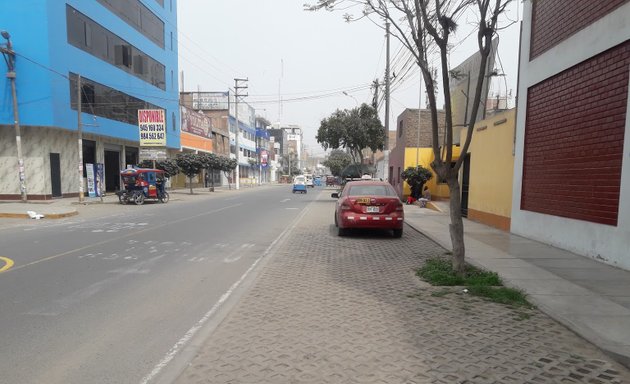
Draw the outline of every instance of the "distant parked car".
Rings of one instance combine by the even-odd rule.
[[[348,229],[379,229],[392,230],[394,238],[400,238],[403,232],[404,212],[403,204],[393,187],[388,182],[373,180],[359,180],[357,181],[348,181],[340,192],[332,193],[331,197],[338,199],[336,204],[334,220],[339,236],[344,236]]]
[[[332,176],[326,176],[326,186],[333,186],[337,184],[337,182],[336,177]]]

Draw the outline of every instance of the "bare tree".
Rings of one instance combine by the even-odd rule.
[[[458,174],[469,147],[482,95],[488,58],[491,52],[492,40],[499,30],[498,19],[512,0],[319,0],[314,4],[305,4],[305,9],[312,11],[323,9],[331,11],[341,9],[345,10],[344,18],[348,21],[377,17],[391,24],[394,30],[393,35],[412,53],[421,72],[426,91],[431,116],[432,138],[432,147],[435,159],[431,166],[440,178],[446,180],[450,193],[450,234],[453,250],[453,269],[460,275],[464,273],[465,247],[464,243],[460,188]],[[449,79],[458,75],[450,72],[449,54],[454,45],[451,39],[455,34],[460,18],[471,13],[477,17],[474,26],[479,54],[481,59],[472,102],[472,113],[468,121],[466,138],[461,148],[461,156],[453,163],[453,121]],[[437,97],[435,92],[440,79],[444,95],[445,119],[444,123],[445,131],[443,143],[439,142]],[[439,62],[439,70],[435,73],[430,62],[433,58]],[[359,17],[347,12],[357,6],[361,8]]]

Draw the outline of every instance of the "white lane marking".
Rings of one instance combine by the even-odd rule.
[[[292,200],[290,198],[286,198],[280,201],[282,203]]]
[[[291,210],[297,210],[300,208],[294,207],[288,207],[284,209]]]
[[[240,248],[235,250],[229,255],[225,257],[223,261],[226,263],[231,263],[236,261],[240,259],[245,251],[254,246],[256,244],[252,244],[247,243],[243,244],[242,244]]]
[[[223,303],[227,300],[246,278],[262,259],[268,255],[276,244],[291,231],[294,229],[306,213],[308,209],[304,209],[300,215],[281,233],[253,263],[248,269],[219,299],[214,305],[194,326],[190,328],[182,338],[175,343],[160,362],[156,364],[152,371],[141,380],[140,384],[147,384],[155,378],[193,337],[215,313]]]

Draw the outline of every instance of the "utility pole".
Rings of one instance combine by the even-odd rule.
[[[243,79],[241,78],[235,78],[235,120],[236,124],[235,141],[235,148],[236,154],[237,166],[235,170],[235,189],[239,191],[240,185],[240,150],[239,146],[240,126],[238,116],[238,98],[248,96],[248,94],[239,94],[239,89],[247,89],[247,86],[239,86],[239,82],[246,82],[249,80],[247,78]]]
[[[22,152],[21,139],[21,131],[19,121],[18,105],[16,87],[15,56],[10,39],[10,34],[6,31],[2,31],[1,35],[6,41],[6,47],[0,46],[0,50],[6,62],[8,71],[6,77],[10,79],[12,96],[14,120],[18,165],[18,170],[21,199],[22,202],[27,202],[27,194],[25,174],[25,166]]]
[[[82,94],[81,75],[77,75],[77,121],[78,143],[78,159],[79,201],[80,203],[84,203],[83,173],[83,165],[82,126]]]

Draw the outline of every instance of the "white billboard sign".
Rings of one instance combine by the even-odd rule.
[[[143,109],[138,111],[139,138],[140,146],[143,147],[166,147],[166,128],[165,111],[162,109]]]

